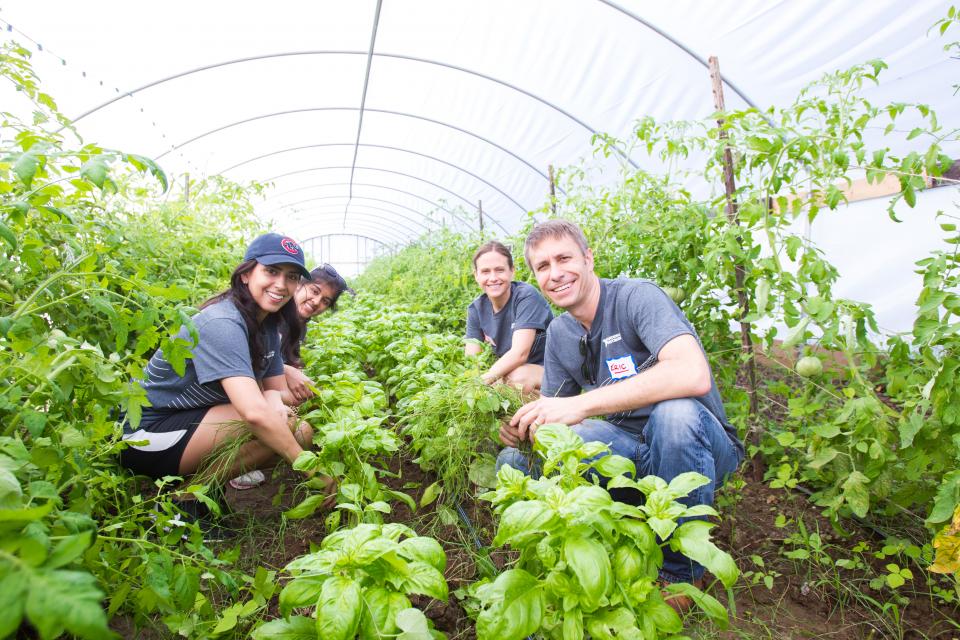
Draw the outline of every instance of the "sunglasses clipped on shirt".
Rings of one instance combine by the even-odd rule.
[[[588,384],[593,385],[597,385],[596,377],[594,373],[594,365],[595,355],[587,333],[579,338],[579,347],[580,353],[583,358],[581,365],[581,374]]]

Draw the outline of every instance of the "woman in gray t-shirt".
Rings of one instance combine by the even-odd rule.
[[[284,396],[284,402],[289,405],[300,405],[314,395],[310,388],[314,384],[302,371],[303,365],[299,358],[299,345],[306,336],[308,322],[313,318],[327,311],[335,311],[338,298],[345,291],[353,293],[342,276],[330,265],[326,263],[310,271],[310,280],[301,282],[294,296],[294,302],[302,331],[299,341],[290,345],[296,350],[293,358],[284,357],[284,372],[289,395]]]
[[[465,353],[470,356],[480,353],[483,347],[477,342],[485,342],[491,345],[499,359],[482,377],[487,384],[500,380],[512,385],[519,385],[526,394],[539,391],[543,374],[545,331],[553,317],[549,304],[535,288],[526,283],[512,281],[515,273],[511,251],[499,241],[490,241],[479,248],[473,258],[474,276],[483,293],[471,303],[468,309]]]
[[[273,464],[279,456],[292,463],[312,440],[312,430],[304,421],[293,422],[281,398],[286,389],[283,364],[280,330],[296,342],[302,332],[293,298],[302,276],[309,278],[301,248],[293,239],[276,234],[267,234],[254,240],[232,275],[230,289],[206,302],[193,321],[199,338],[186,361],[170,361],[160,350],[151,358],[141,384],[150,403],[137,425],[125,417],[123,439],[131,443],[121,454],[121,463],[136,472],[157,478],[169,475],[189,476],[197,472],[204,460],[231,440],[250,433],[254,437],[240,447],[233,461],[209,470],[215,477],[228,478],[249,470]],[[187,500],[195,506],[181,509],[189,515],[197,514],[196,501]],[[178,337],[192,343],[191,335],[183,327]]]

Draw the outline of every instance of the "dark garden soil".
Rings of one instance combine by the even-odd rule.
[[[730,625],[724,630],[694,611],[686,617],[686,632],[695,638],[830,638],[841,640],[888,638],[960,640],[960,607],[932,596],[927,573],[921,560],[909,565],[913,578],[895,591],[870,579],[886,575],[888,564],[908,565],[904,556],[881,553],[891,534],[870,523],[842,522],[842,530],[833,526],[803,492],[772,488],[745,476],[732,479],[716,497],[721,519],[713,534],[716,544],[733,555],[741,571],[741,578],[729,593],[718,582],[706,588],[730,610]],[[474,626],[456,593],[485,574],[501,570],[512,560],[507,550],[487,548],[497,526],[485,502],[465,499],[459,517],[453,508],[435,503],[413,512],[397,500],[386,520],[404,523],[423,535],[432,536],[442,543],[447,555],[446,575],[451,596],[446,603],[415,595],[411,600],[451,640],[474,640]],[[298,503],[303,496],[294,495],[298,474],[281,465],[261,487],[243,491],[228,489],[225,497],[233,513],[225,521],[241,532],[239,568],[250,575],[260,566],[279,571],[291,560],[308,552],[325,538],[324,511],[304,520],[283,521],[282,511]],[[399,454],[387,462],[388,476],[382,480],[394,490],[406,492],[419,504],[424,491],[435,479]],[[169,638],[159,621],[153,629],[135,628],[127,618],[117,617],[110,624],[125,638]],[[280,616],[274,597],[265,618]],[[762,410],[776,420],[776,402]],[[862,563],[854,569],[843,568],[837,561]],[[927,540],[925,532],[915,531],[920,546]],[[934,583],[950,591],[948,581]],[[782,373],[775,368],[764,375]]]
[[[873,557],[885,543],[875,532],[844,523],[848,536],[841,536],[803,494],[735,480],[724,489],[718,499],[723,518],[713,534],[718,545],[733,554],[743,575],[732,591],[735,607],[728,630],[722,630],[694,612],[686,618],[687,633],[698,638],[834,638],[838,640],[869,638],[960,638],[960,609],[948,607],[921,593],[928,593],[921,569],[914,567],[914,586],[903,586],[904,601],[889,589],[872,590],[863,570],[840,569],[834,561],[854,556],[850,549],[862,541],[867,550],[857,555],[881,571],[886,563],[899,561]],[[301,521],[282,522],[281,511],[297,503],[294,473],[279,467],[263,486],[243,491],[228,490],[226,498],[233,512],[227,521],[242,530],[240,565],[250,574],[259,566],[278,570],[324,538],[324,512]],[[485,546],[495,534],[495,524],[485,504],[468,499],[462,506],[473,528],[473,533],[461,520],[443,525],[435,504],[412,512],[400,502],[386,519],[407,524],[421,534],[436,537],[448,552],[446,573],[451,595],[447,603],[416,596],[411,600],[452,640],[475,639],[473,624],[454,593],[482,575],[478,567],[478,543]],[[407,459],[398,456],[388,462],[393,476],[386,481],[392,488],[406,492],[418,502],[432,479]],[[819,532],[822,551],[809,559],[795,560],[782,555],[805,545],[794,543],[800,520],[808,534]],[[135,629],[127,619],[115,619],[112,626],[126,638],[164,637],[153,630]],[[489,557],[496,569],[502,569],[510,559],[503,549],[491,551]],[[718,582],[708,590],[729,607],[729,596]],[[274,599],[266,617],[279,616]],[[764,585],[764,574],[772,577],[772,589]]]

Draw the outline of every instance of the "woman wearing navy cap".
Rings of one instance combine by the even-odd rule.
[[[293,299],[302,277],[310,278],[300,246],[291,238],[271,233],[256,238],[249,246],[242,262],[232,273],[229,289],[206,301],[192,320],[200,337],[181,375],[158,349],[148,364],[141,384],[151,405],[143,409],[141,422],[135,426],[124,420],[124,440],[136,442],[121,452],[121,463],[135,472],[157,478],[169,475],[188,476],[196,472],[206,457],[234,439],[250,432],[255,438],[241,446],[230,467],[211,469],[217,478],[230,478],[243,472],[272,464],[279,456],[292,463],[312,440],[312,429],[304,422],[292,422],[281,397],[286,391],[283,364],[285,357],[292,358],[303,328]],[[196,501],[184,500],[179,507],[190,517],[203,519],[206,514]],[[177,337],[192,343],[188,330],[183,326]],[[280,332],[291,338],[281,346]]]
[[[314,382],[303,372],[303,364],[299,357],[299,345],[306,335],[308,321],[327,311],[334,312],[340,295],[345,291],[354,293],[340,274],[330,264],[324,264],[310,271],[310,279],[301,282],[294,296],[294,300],[301,327],[301,335],[297,341],[286,340],[284,344],[284,371],[287,390],[283,395],[283,403],[297,407],[313,397]],[[262,471],[255,469],[230,480],[228,484],[235,489],[240,490],[251,489],[265,482],[266,477]],[[290,357],[287,344],[295,352]]]

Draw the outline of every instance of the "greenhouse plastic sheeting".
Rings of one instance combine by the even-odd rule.
[[[615,181],[622,163],[651,166],[639,151],[626,158],[594,158],[591,137],[597,131],[628,138],[637,118],[648,115],[660,120],[705,118],[714,111],[710,79],[703,62],[711,55],[719,56],[727,108],[783,106],[792,102],[801,88],[825,73],[878,57],[890,64],[879,84],[863,94],[876,105],[894,101],[926,102],[936,109],[942,123],[959,121],[952,79],[956,68],[933,24],[947,13],[947,2],[741,1],[604,2],[599,0],[490,0],[470,2],[407,0],[316,2],[171,2],[158,5],[113,1],[90,4],[13,0],[0,9],[4,35],[32,48],[37,73],[86,141],[156,157],[176,180],[220,174],[239,181],[256,180],[273,184],[257,209],[280,229],[303,240],[330,234],[358,234],[381,246],[403,244],[443,225],[456,229],[477,229],[481,201],[485,226],[499,233],[516,231],[548,194],[548,166],[573,166],[588,158],[592,180]],[[707,195],[720,187],[694,184],[688,187]],[[360,243],[337,242],[344,251],[357,253]]]

